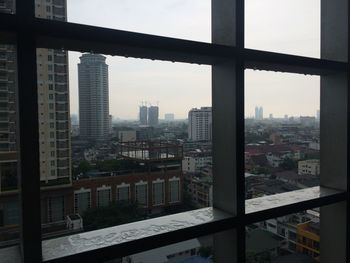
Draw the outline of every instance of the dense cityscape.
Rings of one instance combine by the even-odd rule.
[[[139,107],[139,119],[135,121],[115,119],[109,111],[109,94],[108,67],[105,56],[91,53],[82,54],[78,65],[79,93],[79,114],[71,114],[69,104],[68,51],[38,49],[37,54],[40,163],[42,237],[45,239],[109,227],[141,220],[212,206],[213,195],[212,126],[212,108],[208,105],[197,105],[197,108],[188,109],[188,119],[176,119],[175,113],[158,114],[163,102],[155,103],[142,102]],[[272,112],[265,118],[262,106],[256,106],[254,117],[245,119],[245,194],[248,199],[311,187],[319,185],[320,164],[319,160],[320,140],[319,122],[320,118],[319,111],[315,112],[315,116],[286,116],[274,119]],[[18,242],[20,218],[19,211],[17,166],[18,162],[16,114],[16,52],[14,46],[0,45],[0,171],[1,181],[0,200],[0,246],[7,246]],[[314,209],[257,223],[246,228],[247,263],[274,262],[314,262],[320,259],[319,209]],[[210,236],[171,245],[161,250],[148,251],[118,259],[112,262],[213,262],[215,257]],[[42,0],[37,6],[38,17],[42,17],[65,21],[66,17],[65,1],[54,0],[52,6]],[[10,10],[12,1],[4,1],[9,6],[1,7]]]

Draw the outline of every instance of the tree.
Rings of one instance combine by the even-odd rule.
[[[285,170],[292,170],[296,168],[296,162],[290,158],[285,158],[281,164],[280,163],[280,167],[284,169]]]
[[[77,173],[79,174],[80,173],[84,173],[84,174],[89,171],[92,170],[92,167],[89,162],[84,160],[85,161],[81,161],[79,164]]]

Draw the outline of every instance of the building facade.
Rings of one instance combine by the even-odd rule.
[[[79,112],[80,134],[82,139],[90,141],[102,141],[108,138],[109,130],[109,109],[108,66],[105,62],[107,57],[97,54],[83,54],[80,58],[80,64],[78,64],[79,95]]]
[[[73,211],[69,208],[71,183],[71,156],[69,95],[68,72],[68,51],[38,48],[37,53],[37,77],[38,99],[39,130],[40,166],[40,178],[42,190],[41,201],[42,223],[64,220],[65,216]],[[0,236],[4,236],[2,230],[7,231],[9,227],[14,228],[19,222],[19,214],[17,168],[18,154],[17,156],[16,127],[17,112],[16,107],[16,88],[17,84],[16,77],[16,50],[14,46],[6,45],[0,45],[0,178],[0,221],[1,231]],[[65,0],[48,1],[36,0],[35,5],[36,17],[55,20],[66,21],[67,13]],[[13,13],[15,1],[6,1],[0,2],[0,12]]]
[[[157,106],[150,106],[148,109],[148,125],[151,126],[157,126],[159,122],[159,107]]]
[[[188,128],[188,139],[192,141],[211,141],[212,139],[212,108],[210,107],[202,107],[199,109],[195,108],[190,110],[188,116],[189,125]]]
[[[211,154],[201,154],[203,155],[189,156],[185,156],[182,162],[182,166],[183,172],[197,173],[201,171],[201,169],[207,166],[211,166],[212,164],[212,158]]]

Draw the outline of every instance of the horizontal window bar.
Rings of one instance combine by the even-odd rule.
[[[124,31],[97,27],[45,19],[33,18],[32,25],[27,23],[22,24],[15,19],[16,15],[12,15],[0,14],[0,31],[10,32],[18,30],[22,26],[36,34],[38,38],[37,46],[42,48],[63,49],[72,51],[102,53],[101,54],[180,62],[214,65],[224,60],[231,59],[241,59],[245,61],[245,67],[251,69],[318,75],[328,74],[334,71],[339,71],[346,72],[349,68],[349,63],[346,63],[284,54],[270,52],[247,49],[239,49],[234,47],[198,42]]]
[[[47,240],[42,241],[43,257],[43,262],[84,262],[93,258],[96,262],[125,256],[143,251],[148,250],[205,235],[208,235],[234,227],[235,223],[233,217],[219,210],[211,208],[206,208],[187,212],[132,223],[74,235]]]
[[[348,193],[324,187],[317,186],[294,191],[293,191],[246,200],[245,203],[246,213],[244,221],[245,225],[253,223],[293,213],[309,209],[347,200]]]

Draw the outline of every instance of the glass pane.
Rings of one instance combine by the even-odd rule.
[[[245,46],[248,48],[298,55],[320,58],[320,0],[311,0],[307,1],[299,0],[289,0],[285,1],[273,0],[245,0]]]
[[[314,209],[301,212],[256,223],[246,227],[246,263],[265,262],[271,262],[275,263],[282,262],[318,262],[320,258],[320,217],[319,208]]]
[[[281,193],[319,185],[320,165],[319,157],[320,145],[319,115],[320,101],[320,78],[316,76],[308,76],[293,74],[246,70],[245,75],[245,157],[246,199],[267,195]]]
[[[168,1],[154,0],[147,2],[134,0],[124,1],[105,0],[101,3],[95,0],[76,1],[54,0],[36,0],[36,13],[37,17],[103,27],[129,31],[193,40],[211,42],[211,4],[209,0],[196,0],[188,1],[166,0]],[[96,5],[98,5],[98,12],[96,12]]]
[[[81,231],[88,231],[209,206],[212,204],[211,113],[211,104],[210,67],[178,63],[161,62],[109,56],[45,49],[38,49],[37,54],[41,165],[42,209],[43,239]]]
[[[18,176],[17,163],[18,157],[16,135],[16,81],[16,72],[17,68],[16,63],[16,47],[11,45],[0,45],[0,247],[10,245],[19,241],[20,207],[18,195]]]

